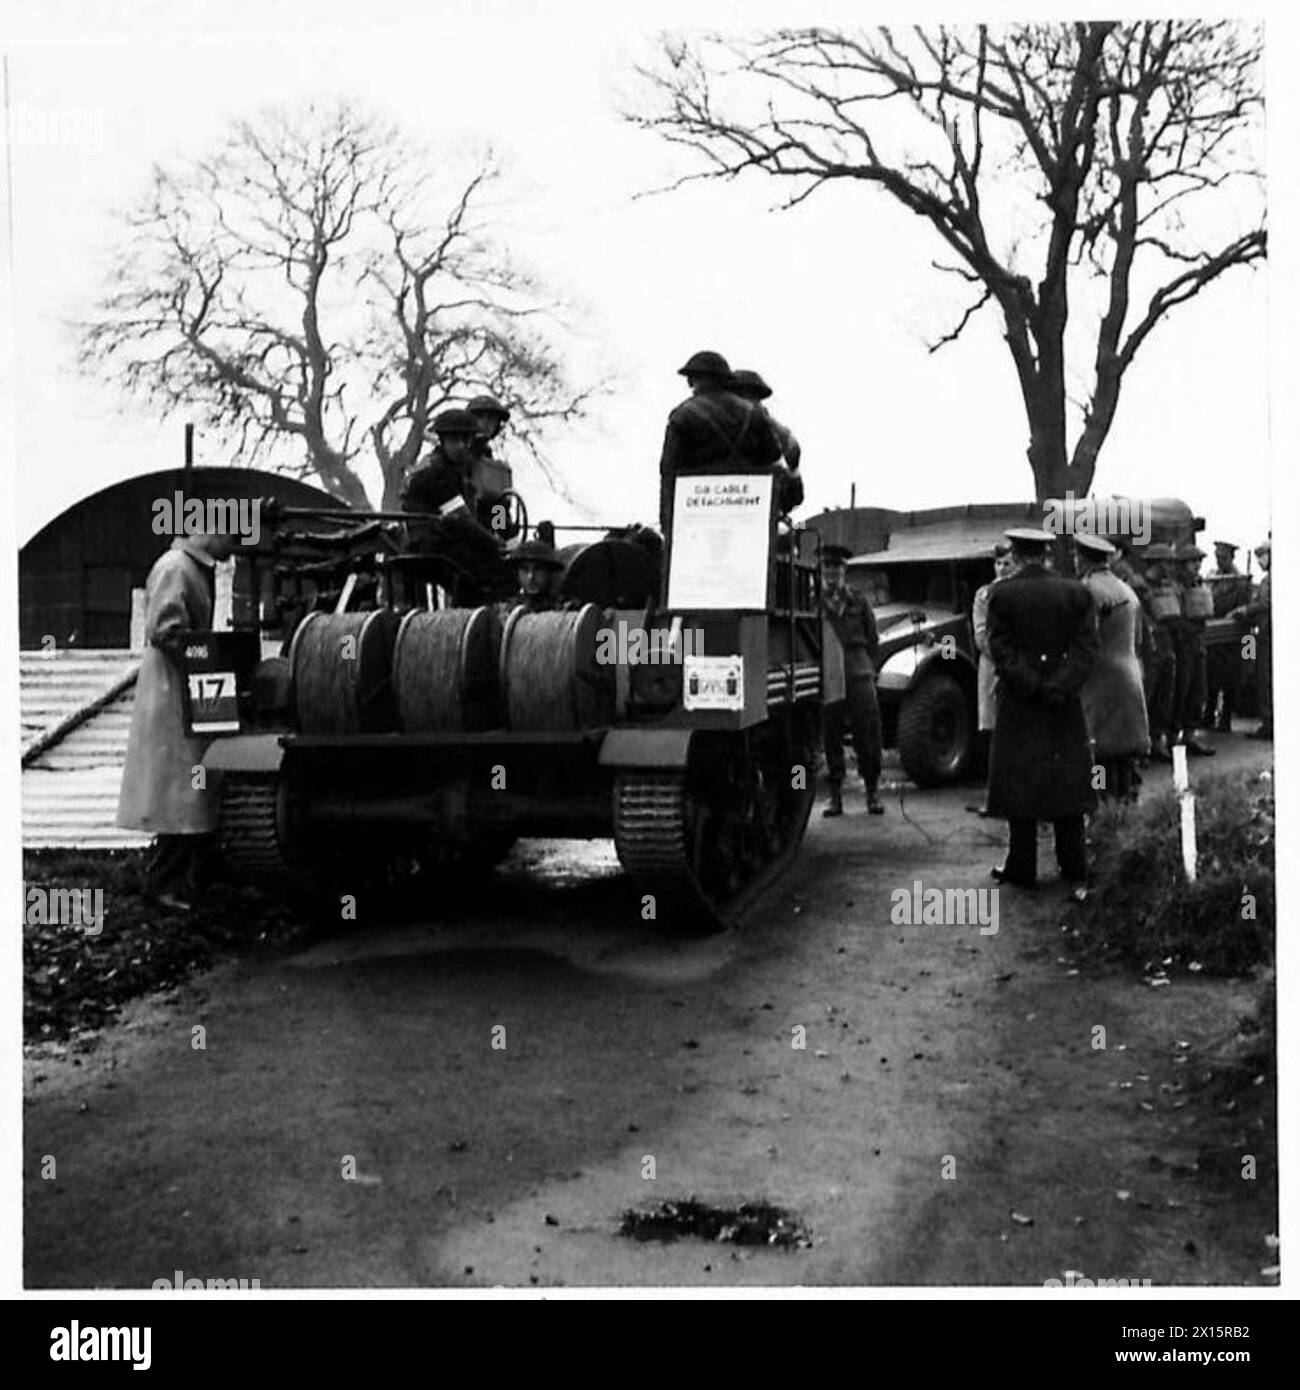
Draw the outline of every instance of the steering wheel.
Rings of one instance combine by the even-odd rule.
[[[500,494],[492,503],[492,507],[502,506],[506,507],[506,524],[501,530],[502,537],[513,531],[520,541],[526,540],[529,528],[529,520],[526,506],[522,497],[511,488]]]

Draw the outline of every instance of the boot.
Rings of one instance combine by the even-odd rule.
[[[841,783],[833,782],[830,786],[828,804],[823,811],[823,817],[837,817],[843,815],[843,809]]]
[[[1169,751],[1165,735],[1158,735],[1152,738],[1150,757],[1153,761],[1168,763],[1172,762],[1172,756]]]
[[[868,812],[873,815],[883,815],[885,810],[883,803],[879,799],[877,788],[875,784],[866,784],[866,799]]]

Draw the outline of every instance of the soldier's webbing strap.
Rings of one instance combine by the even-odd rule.
[[[754,411],[754,402],[746,402],[746,411],[739,428],[734,438],[730,437],[710,410],[704,417],[706,422],[721,440],[728,450],[728,463],[737,460],[739,455],[739,444],[745,435]]]

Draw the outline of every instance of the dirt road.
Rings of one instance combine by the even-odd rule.
[[[394,926],[365,920],[270,963],[224,965],[173,996],[136,1005],[79,1064],[37,1048],[27,1074],[25,1268],[29,1287],[145,1286],[176,1277],[260,1279],[260,1286],[884,1284],[1042,1284],[1067,1272],[1166,1283],[1259,1283],[1272,1221],[1271,1179],[1246,1184],[1205,1164],[1209,1119],[1187,1086],[1200,1043],[1230,1026],[1245,989],[1186,977],[1159,991],[1124,976],[1077,973],[1063,946],[1070,911],[1053,881],[1036,895],[999,893],[996,927],[892,922],[922,888],[987,888],[1003,829],[965,812],[971,792],[894,791],[885,818],[867,817],[859,799],[841,821],[814,820],[799,863],[740,933],[689,942],[655,937],[607,847],[529,845],[469,899],[431,903],[428,923]],[[693,1240],[639,1243],[617,1233],[624,1211],[691,1195],[722,1204],[763,1198],[790,1210],[811,1236],[807,1247],[776,1251]]]

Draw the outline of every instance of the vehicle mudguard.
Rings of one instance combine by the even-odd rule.
[[[687,766],[691,739],[695,730],[688,728],[623,728],[611,730],[604,739],[599,756],[599,763],[604,766],[621,767],[647,767],[681,769]]]
[[[963,671],[974,675],[976,668],[968,655],[959,648],[952,657],[945,657],[938,644],[919,643],[901,648],[885,660],[877,677],[878,689],[903,692],[913,688],[938,664],[939,668],[956,676]]]
[[[255,772],[274,772],[279,770],[284,757],[284,750],[279,732],[263,734],[237,735],[213,740],[203,756],[203,766],[214,771]]]

